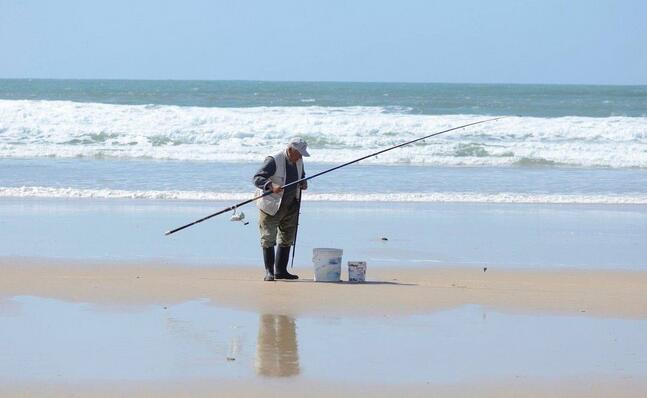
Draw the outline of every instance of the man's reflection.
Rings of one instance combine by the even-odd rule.
[[[261,314],[259,322],[259,329],[257,345],[256,366],[257,375],[273,377],[284,377],[299,375],[299,361],[296,334],[296,324],[293,318],[283,315]]]

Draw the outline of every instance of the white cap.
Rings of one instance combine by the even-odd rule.
[[[290,141],[288,146],[296,150],[304,157],[309,157],[310,155],[307,150],[307,145],[306,141],[299,137],[293,137]]]

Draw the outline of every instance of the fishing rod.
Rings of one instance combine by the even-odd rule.
[[[393,146],[348,162],[323,171],[308,177],[302,178],[290,183],[286,184],[281,187],[283,189],[317,177],[358,162],[404,146],[446,133],[460,129],[480,124],[498,120],[504,118],[504,116],[483,120],[455,127],[438,132]],[[231,211],[269,195],[274,193],[270,190],[262,194],[226,208],[190,223],[166,232],[165,235],[170,235],[224,213]]]

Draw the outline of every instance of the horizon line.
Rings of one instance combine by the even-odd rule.
[[[376,81],[368,80],[364,81],[356,80],[290,80],[270,79],[266,80],[260,79],[203,79],[153,78],[68,78],[20,77],[0,77],[0,80],[29,80],[52,81],[139,81],[162,82],[245,82],[252,83],[256,82],[279,83],[322,83],[371,84],[409,84],[413,85],[417,84],[460,85],[503,85],[536,86],[590,86],[621,87],[625,86],[640,87],[647,86],[647,83],[632,84],[622,83],[530,83],[508,82],[469,82],[449,81],[445,82],[437,81]]]

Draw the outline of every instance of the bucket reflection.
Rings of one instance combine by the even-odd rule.
[[[291,317],[283,315],[261,314],[259,321],[259,329],[255,364],[257,374],[262,376],[273,377],[286,377],[298,375],[300,371],[298,349],[296,334],[296,325],[295,320]]]

